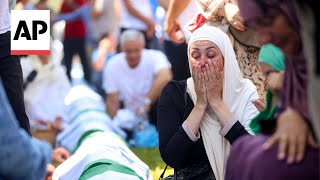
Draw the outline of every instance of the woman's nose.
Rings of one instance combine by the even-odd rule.
[[[199,61],[200,65],[203,66],[206,64],[207,60],[203,55]]]

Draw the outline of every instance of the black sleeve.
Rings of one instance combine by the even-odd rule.
[[[229,131],[225,136],[225,137],[230,143],[231,144],[232,144],[240,137],[244,135],[248,135],[249,134],[245,129],[242,124],[238,121],[232,126],[232,127]]]
[[[182,94],[177,87],[177,82],[171,82],[165,86],[160,96],[159,103],[157,109],[158,120],[159,140],[159,147],[162,159],[171,167],[179,169],[184,167],[190,157],[192,150],[192,148],[196,142],[192,142],[182,127],[182,123],[184,122],[183,116],[184,106],[184,98]]]

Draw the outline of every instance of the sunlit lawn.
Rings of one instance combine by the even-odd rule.
[[[143,148],[131,148],[132,151],[144,162],[150,167],[152,175],[153,175],[154,179],[154,180],[158,180],[166,165],[163,161],[160,155],[158,148],[147,149]],[[167,175],[173,174],[173,169],[169,167],[168,167],[164,177],[169,176]]]

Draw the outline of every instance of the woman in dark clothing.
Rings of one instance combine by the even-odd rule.
[[[245,134],[251,133],[249,126],[250,121],[259,113],[256,107],[252,104],[252,100],[258,98],[258,94],[256,88],[250,80],[243,79],[240,72],[231,43],[227,35],[217,28],[208,26],[203,26],[196,30],[190,38],[188,47],[189,65],[190,63],[192,77],[185,81],[171,81],[163,90],[160,97],[158,107],[158,122],[160,149],[161,156],[165,162],[179,172],[196,165],[203,164],[207,165],[210,172],[209,179],[213,179],[224,180],[224,172],[225,162],[229,152],[230,144],[234,142],[237,138]],[[209,178],[205,175],[195,170],[194,174],[199,173],[200,175],[196,178],[203,179]]]
[[[247,136],[240,139],[233,145],[227,165],[226,174],[226,180],[287,180],[317,180],[320,178],[319,173],[319,150],[315,148],[317,146],[315,142],[310,124],[311,117],[309,113],[308,104],[307,83],[308,85],[306,61],[304,57],[301,39],[299,32],[301,28],[295,12],[292,1],[285,0],[279,1],[245,0],[239,0],[239,5],[241,14],[246,24],[250,27],[256,29],[263,43],[273,43],[279,47],[285,54],[285,75],[281,97],[281,101],[273,125],[265,127],[266,124],[261,124],[262,133],[263,135],[256,137]],[[264,122],[271,122],[270,120]]]
[[[284,75],[283,89],[281,91],[281,101],[277,112],[276,121],[276,126],[275,131],[265,145],[269,150],[275,144],[279,143],[278,159],[282,160],[286,159],[288,164],[302,162],[307,144],[312,147],[316,147],[315,139],[313,136],[310,113],[308,103],[308,75],[307,62],[304,55],[304,47],[301,40],[300,29],[302,28],[297,16],[293,3],[289,0],[275,1],[251,0],[239,0],[239,6],[242,17],[249,28],[255,29],[259,36],[262,43],[272,43],[279,47],[285,54],[285,63],[286,69]]]

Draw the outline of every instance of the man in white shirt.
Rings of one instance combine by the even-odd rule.
[[[117,115],[118,111],[121,107],[121,102],[123,103],[124,109],[128,110],[136,115],[141,116],[147,113],[153,114],[152,106],[156,103],[163,87],[172,79],[171,66],[166,57],[162,52],[155,50],[150,50],[144,49],[144,38],[142,33],[136,30],[125,30],[120,37],[120,45],[123,52],[120,53],[112,57],[105,69],[103,83],[103,87],[106,93],[106,110],[113,119]],[[150,122],[156,124],[156,117],[150,116]]]

